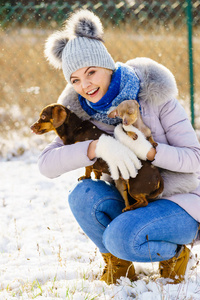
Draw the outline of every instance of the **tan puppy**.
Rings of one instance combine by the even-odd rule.
[[[151,132],[151,130],[144,123],[142,119],[140,111],[138,102],[135,100],[125,100],[117,106],[117,108],[110,112],[108,115],[109,118],[113,118],[118,117],[122,119],[122,122],[125,126],[132,125],[139,129],[142,132],[152,145],[154,147],[158,146],[157,145],[157,144],[153,139]],[[127,133],[132,139],[136,140],[138,136],[135,132],[127,132]]]

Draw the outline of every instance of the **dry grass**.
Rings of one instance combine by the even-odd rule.
[[[121,30],[117,29],[113,30],[108,30],[106,33],[106,44],[115,59],[115,60],[124,61],[136,57],[149,57],[166,66],[174,75],[176,79],[179,90],[179,94],[181,98],[185,98],[189,96],[189,82],[188,59],[188,45],[186,28],[184,28],[180,31],[173,29],[167,31],[161,27],[160,30],[150,32],[144,31],[133,32],[130,28],[126,28],[126,30]],[[194,65],[195,77],[196,93],[200,94],[200,84],[197,79],[199,74],[200,60],[200,52],[198,51],[200,46],[200,30],[196,31],[194,41]]]
[[[0,56],[1,78],[1,83],[2,87],[0,91],[1,100],[0,115],[0,133],[6,137],[11,130],[19,130],[23,129],[24,134],[30,135],[29,125],[38,117],[38,113],[44,105],[55,102],[66,84],[62,72],[51,68],[45,60],[43,53],[44,45],[46,38],[51,32],[40,29],[13,29],[9,31],[0,33],[0,40],[2,48],[2,52]],[[174,73],[179,89],[181,98],[188,99],[189,93],[188,59],[187,44],[187,34],[186,29],[169,31],[161,29],[150,32],[144,31],[135,31],[129,26],[122,28],[110,28],[106,30],[105,35],[106,46],[112,55],[115,61],[120,61],[124,62],[131,58],[144,56],[152,58],[168,67]],[[200,52],[196,50],[199,48],[200,40],[200,30],[195,31],[194,46],[195,89],[196,94],[200,96],[200,84],[198,80],[200,61]]]

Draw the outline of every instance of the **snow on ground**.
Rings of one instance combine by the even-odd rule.
[[[122,278],[117,285],[108,285],[98,280],[103,269],[103,260],[98,250],[82,231],[70,211],[67,199],[69,191],[77,181],[78,177],[83,174],[84,168],[71,172],[55,179],[48,179],[40,174],[37,165],[38,151],[34,153],[25,152],[24,156],[0,161],[0,262],[0,299],[59,299],[88,300],[96,299],[103,300],[115,299],[120,300],[138,299],[142,300],[169,299],[200,299],[200,269],[198,262],[200,255],[200,246],[194,246],[192,250],[194,257],[186,282],[176,285],[165,284],[164,279],[158,279],[157,263],[142,264],[136,263],[136,269],[139,275],[139,280],[132,283],[127,278]]]
[[[137,299],[142,300],[187,300],[200,299],[200,268],[198,263],[200,256],[200,245],[192,247],[194,257],[190,264],[186,281],[178,285],[170,285],[158,277],[158,263],[138,263],[134,264],[140,279],[131,283],[127,278],[121,278],[117,284],[108,286],[103,282],[98,280],[102,272],[104,265],[102,258],[98,250],[82,231],[72,215],[67,200],[69,191],[77,181],[78,177],[84,174],[84,168],[74,171],[55,179],[48,179],[40,174],[37,165],[37,156],[54,135],[44,136],[29,135],[29,127],[19,131],[11,130],[8,137],[1,137],[0,156],[0,300],[13,299],[36,299],[103,300],[108,300],[112,299],[121,300]],[[198,137],[200,140],[200,120],[197,113],[196,120]],[[186,108],[189,115],[188,104]]]

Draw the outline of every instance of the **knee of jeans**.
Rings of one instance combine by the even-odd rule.
[[[90,184],[91,186],[90,180],[82,180],[84,181],[79,181],[73,188],[69,193],[68,200],[70,206],[71,208],[75,207],[74,208],[78,205],[80,205],[79,207],[81,206],[84,201],[85,195],[90,189]]]
[[[103,243],[106,248],[110,252],[114,255],[118,257],[123,259],[128,260],[132,257],[138,257],[142,254],[140,252],[141,250],[141,245],[146,242],[146,237],[142,231],[140,225],[139,227],[136,220],[135,224],[132,220],[131,228],[129,225],[128,227],[129,221],[129,213],[127,212],[122,214],[112,221],[109,225],[104,232],[103,237]]]
[[[121,196],[117,190],[113,185],[101,180],[98,180],[86,179],[77,183],[75,186],[70,192],[68,199],[70,207],[73,211],[77,211],[76,210],[80,211],[80,209],[85,210],[87,207],[87,211],[90,206],[93,207],[95,203],[102,199],[106,197],[114,197],[121,198]]]

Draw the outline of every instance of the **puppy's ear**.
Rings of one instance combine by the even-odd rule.
[[[135,100],[131,100],[139,107],[139,105],[138,101],[134,99]]]
[[[117,108],[115,109],[108,114],[109,119],[110,118],[114,118],[119,116]]]
[[[59,106],[55,106],[52,110],[53,125],[56,129],[57,128],[63,124],[67,116],[67,114],[64,108],[65,107]]]

